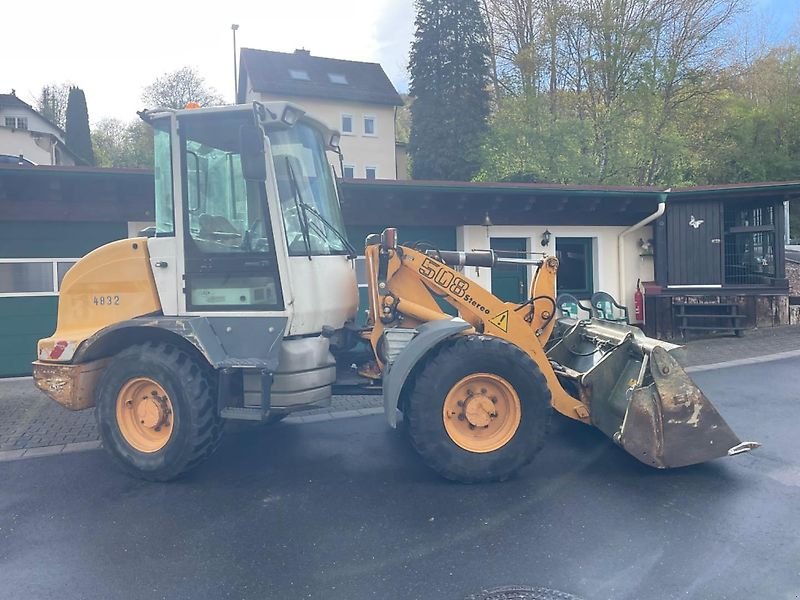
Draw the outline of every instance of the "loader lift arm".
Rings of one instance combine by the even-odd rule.
[[[453,263],[460,253],[466,263],[490,267],[499,259],[491,252],[461,253],[422,251],[406,246],[387,248],[377,244],[367,247],[368,264],[374,263],[379,265],[382,259],[386,264],[386,279],[377,279],[377,285],[370,285],[370,300],[377,309],[372,311],[376,317],[371,336],[375,348],[386,328],[399,323],[404,327],[416,326],[427,321],[449,318],[436,304],[434,295],[440,297],[459,311],[461,317],[472,325],[475,331],[508,341],[521,349],[532,358],[543,374],[550,389],[553,408],[567,417],[589,423],[589,410],[585,403],[573,397],[563,389],[543,349],[555,326],[555,277],[559,263],[555,257],[547,257],[540,261],[533,280],[528,301],[520,305],[504,302],[444,262],[449,257]]]

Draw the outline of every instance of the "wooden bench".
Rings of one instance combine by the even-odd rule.
[[[678,329],[684,338],[687,331],[721,331],[733,333],[737,336],[742,336],[745,328],[741,321],[747,316],[739,313],[739,305],[734,303],[699,304],[695,303],[674,303],[673,308],[674,317],[679,324]]]

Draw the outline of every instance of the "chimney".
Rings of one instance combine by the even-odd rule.
[[[294,54],[299,55],[306,56],[310,56],[310,50],[308,50],[304,48],[300,49],[295,49]]]

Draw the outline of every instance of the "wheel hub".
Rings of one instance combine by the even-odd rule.
[[[148,398],[135,405],[135,418],[140,421],[140,424],[147,428],[153,429],[166,421],[166,412],[159,401],[152,398]]]
[[[497,418],[497,413],[495,409],[495,405],[490,398],[483,393],[477,395],[473,395],[465,399],[463,413],[468,423],[476,427],[488,427],[492,419]]]
[[[174,421],[172,403],[163,387],[152,379],[140,377],[132,379],[122,386],[118,394],[116,409],[117,423],[123,438],[137,450],[148,453],[155,452],[163,448],[171,437]]]
[[[443,410],[444,426],[449,436],[454,443],[464,449],[473,452],[491,452],[500,448],[510,441],[519,426],[521,413],[519,397],[511,384],[502,377],[488,373],[476,373],[464,377],[453,386],[445,399]]]

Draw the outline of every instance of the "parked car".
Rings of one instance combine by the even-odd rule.
[[[25,158],[21,155],[14,155],[0,154],[0,164],[14,164],[28,166],[35,166],[35,163]]]

